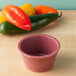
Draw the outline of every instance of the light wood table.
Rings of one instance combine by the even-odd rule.
[[[41,29],[37,31],[35,31],[31,33],[26,34],[18,35],[9,36],[0,34],[0,76],[76,76],[76,11],[70,10],[63,10],[62,13],[63,11],[63,16],[59,19],[58,20],[56,23],[49,24],[46,28]],[[20,54],[17,47],[19,40],[20,40],[25,37],[29,35],[31,35],[32,34],[44,34],[51,35],[55,37],[59,40],[61,44],[61,48],[57,56],[54,66],[54,68],[46,72],[40,73],[38,73],[32,72],[26,69]],[[55,25],[53,26],[51,28],[51,25]]]

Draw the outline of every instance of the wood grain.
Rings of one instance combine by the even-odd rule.
[[[31,33],[19,35],[12,35],[14,36],[4,35],[0,34],[0,76],[75,76],[76,74],[76,11],[66,10],[61,11],[63,12],[63,16],[54,23],[50,24],[46,27],[39,30],[35,31]],[[61,48],[57,56],[55,63],[54,68],[49,71],[41,73],[38,73],[32,72],[26,69],[24,65],[23,61],[17,47],[19,41],[23,38],[32,34],[44,34],[51,35],[55,37],[59,40],[61,44]]]

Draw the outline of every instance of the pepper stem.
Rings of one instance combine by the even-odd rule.
[[[61,17],[62,15],[62,11],[60,12],[58,17]]]

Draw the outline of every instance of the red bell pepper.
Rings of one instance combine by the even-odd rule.
[[[22,29],[24,29],[30,31],[31,29],[31,23],[29,18],[19,7],[12,5],[9,5],[5,6],[2,10],[2,14],[6,19],[7,21],[13,24]]]

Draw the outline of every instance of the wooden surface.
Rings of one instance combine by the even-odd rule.
[[[67,10],[66,12],[65,10],[61,12],[63,12],[63,14],[62,18],[58,19],[58,21],[57,22],[53,24],[53,23],[49,25],[45,28],[41,29],[37,31],[32,32],[32,33],[20,35],[16,35],[10,36],[0,34],[0,76],[76,76],[76,11]],[[31,35],[32,34],[44,34],[51,35],[55,37],[59,40],[61,44],[61,48],[57,56],[55,63],[54,68],[46,72],[40,73],[38,73],[32,72],[26,69],[24,65],[23,61],[17,47],[19,40],[29,35]],[[53,26],[51,28],[51,25],[55,25]]]

